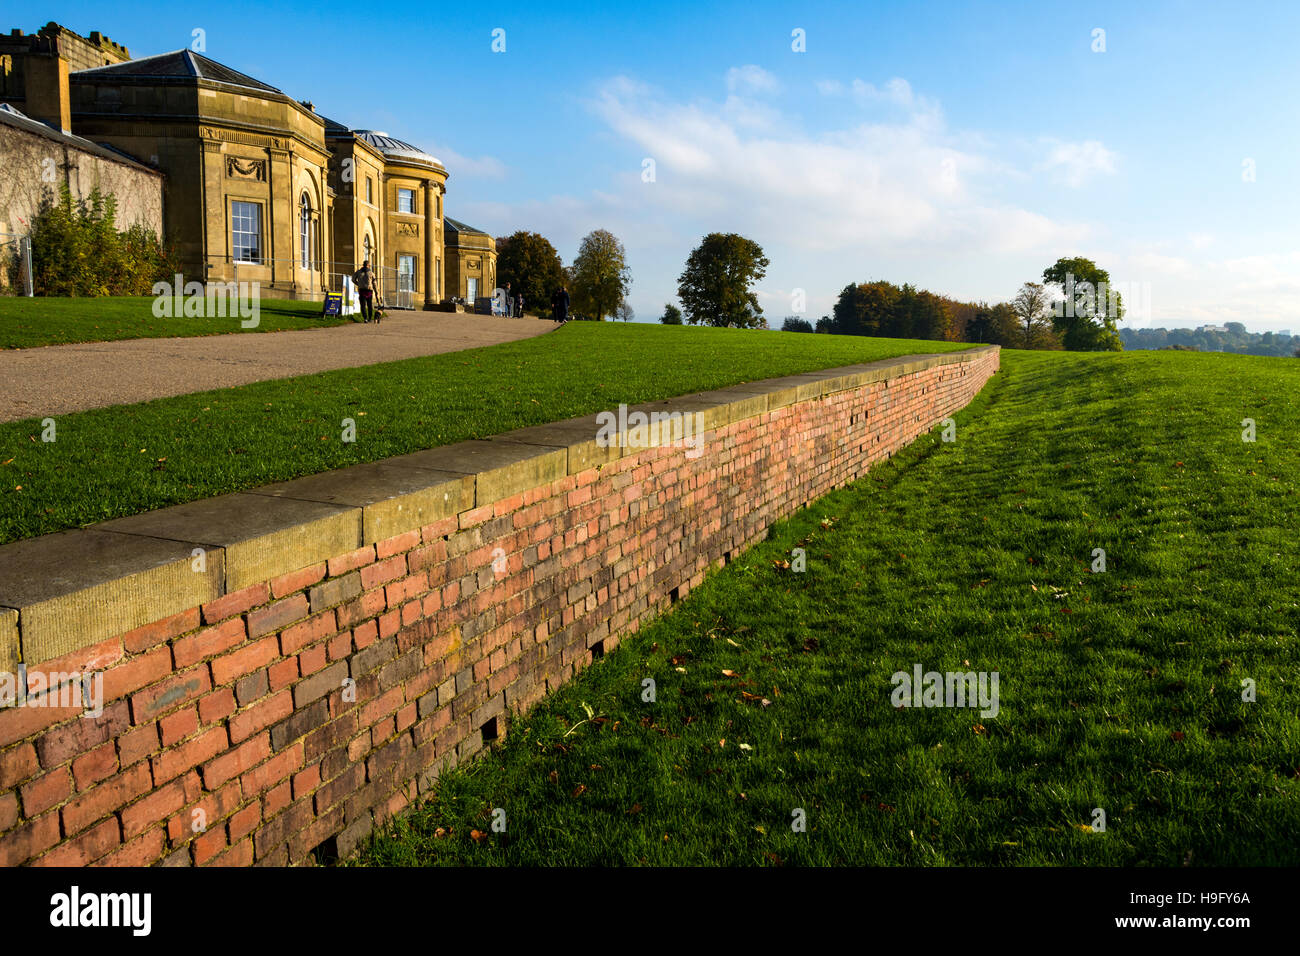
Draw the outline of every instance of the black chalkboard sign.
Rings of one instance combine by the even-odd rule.
[[[341,311],[343,302],[343,297],[342,293],[331,293],[327,292],[325,295],[322,316],[334,316],[341,315]]]

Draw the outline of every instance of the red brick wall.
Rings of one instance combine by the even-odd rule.
[[[708,569],[763,537],[770,523],[853,479],[967,403],[999,366],[995,349],[967,362],[939,366],[764,413],[705,435],[701,456],[691,459],[684,448],[652,448],[252,587],[40,666],[43,671],[103,670],[105,711],[101,719],[82,719],[80,710],[31,707],[0,710],[0,864],[288,864],[310,860],[312,849],[333,836],[343,853],[430,786],[440,772],[482,749],[482,727],[495,717],[498,729],[589,663],[597,641],[606,651],[701,581]],[[497,547],[507,556],[504,574],[492,568]]]

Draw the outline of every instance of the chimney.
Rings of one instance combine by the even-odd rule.
[[[71,133],[71,111],[68,61],[58,54],[57,49],[54,53],[29,53],[25,59],[25,102],[23,110],[28,116],[65,133]]]

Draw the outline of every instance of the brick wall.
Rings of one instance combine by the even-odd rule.
[[[357,509],[360,547],[302,556],[311,563],[250,583],[236,574],[236,546],[226,547],[225,581],[239,587],[104,639],[86,622],[95,641],[28,667],[45,672],[103,672],[103,711],[99,718],[83,718],[79,708],[22,707],[0,710],[0,864],[285,864],[305,862],[327,839],[348,854],[373,828],[432,787],[441,771],[471,757],[521,713],[702,581],[706,572],[763,537],[769,524],[854,478],[969,402],[999,366],[996,347],[774,380],[640,408],[699,411],[709,424],[698,458],[677,446],[597,452],[583,423],[529,430],[498,437],[532,469],[510,486],[497,471],[464,472],[474,493],[453,500],[443,518],[408,505],[410,528],[367,507]],[[39,656],[38,612],[45,595],[18,604],[15,643],[25,660]],[[0,605],[6,560],[31,562],[40,539],[0,548]],[[270,488],[265,494],[313,499],[311,479]],[[558,449],[568,452],[558,473],[541,467]],[[455,453],[424,452],[454,471]],[[115,539],[132,533],[132,525],[113,522]]]

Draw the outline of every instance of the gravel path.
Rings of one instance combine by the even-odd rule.
[[[540,335],[556,327],[550,320],[510,319],[470,314],[390,313],[382,323],[345,325],[311,330],[217,335],[188,338],[140,339],[0,351],[0,422],[49,416],[343,368],[355,367],[512,341]]]

